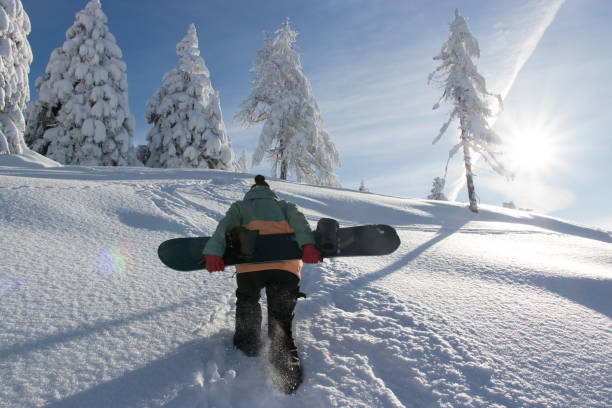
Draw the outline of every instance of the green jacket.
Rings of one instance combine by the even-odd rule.
[[[295,204],[279,199],[269,187],[261,186],[246,193],[243,200],[233,203],[222,220],[221,219],[213,235],[204,248],[203,254],[211,254],[223,257],[226,246],[225,235],[235,227],[242,226],[251,230],[258,230],[261,235],[279,233],[294,232],[299,246],[302,247],[306,244],[315,244],[314,236],[305,217],[297,208]]]

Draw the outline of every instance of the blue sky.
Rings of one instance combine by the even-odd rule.
[[[305,73],[310,81],[328,132],[340,151],[343,167],[337,171],[343,187],[357,189],[362,179],[371,192],[409,198],[426,198],[433,178],[442,175],[450,147],[457,141],[454,127],[436,145],[430,144],[449,113],[450,105],[435,111],[431,109],[442,91],[434,84],[428,86],[427,75],[437,67],[433,57],[446,39],[455,6],[466,17],[481,49],[478,71],[485,76],[489,90],[504,95],[504,110],[493,127],[503,139],[515,142],[527,138],[538,154],[512,157],[521,167],[514,182],[508,182],[480,163],[476,170],[476,189],[482,203],[498,205],[512,199],[517,206],[612,230],[612,191],[608,179],[611,172],[610,114],[612,58],[611,33],[612,3],[606,0],[463,0],[459,1],[381,0],[316,0],[232,1],[102,0],[102,7],[127,63],[130,107],[136,119],[136,144],[143,144],[149,127],[144,119],[146,101],[160,85],[163,74],[178,64],[175,47],[192,23],[197,27],[201,53],[210,71],[213,86],[220,94],[224,118],[235,152],[251,152],[257,145],[258,128],[243,130],[232,119],[249,92],[254,52],[262,46],[262,31],[273,32],[289,17],[293,28],[299,32],[297,43]],[[85,7],[87,0],[21,0],[33,24],[29,40],[35,55],[30,74],[32,100],[37,98],[33,81],[44,73],[51,51],[64,43],[66,30],[74,21],[75,13]],[[449,166],[448,194],[460,201],[467,201],[461,170],[462,164],[458,156]],[[267,163],[251,171],[270,174]]]

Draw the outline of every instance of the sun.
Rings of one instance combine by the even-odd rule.
[[[534,127],[514,131],[512,135],[506,141],[506,146],[504,154],[508,167],[517,174],[528,174],[533,175],[537,173],[541,173],[551,168],[554,164],[558,157],[558,150],[555,141],[551,132],[544,128],[540,127]]]

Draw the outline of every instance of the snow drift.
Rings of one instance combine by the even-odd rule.
[[[301,288],[309,297],[298,304],[295,331],[305,370],[305,381],[294,396],[281,395],[267,376],[266,357],[250,359],[231,349],[235,285],[231,270],[220,273],[181,273],[165,268],[156,257],[157,244],[171,237],[209,235],[232,201],[240,199],[253,180],[250,175],[204,170],[168,170],[141,168],[49,167],[52,163],[6,155],[0,156],[0,316],[0,407],[336,407],[556,407],[579,406],[601,407],[612,406],[612,238],[610,233],[531,213],[482,205],[480,213],[472,215],[463,204],[396,198],[345,190],[271,181],[271,186],[281,197],[298,203],[313,226],[320,217],[333,217],[344,226],[373,223],[394,224],[403,242],[392,256],[330,260],[304,269]]]

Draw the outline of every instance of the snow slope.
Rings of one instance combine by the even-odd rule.
[[[460,204],[397,198],[275,181],[270,184],[281,198],[296,201],[313,225],[322,216],[337,218],[342,225],[384,223],[396,226],[403,243],[390,257],[340,259],[304,267],[301,289],[309,295],[298,303],[295,330],[305,370],[305,382],[294,396],[282,396],[268,378],[266,358],[249,359],[231,349],[235,282],[231,271],[216,274],[175,272],[164,267],[155,256],[159,242],[176,236],[209,235],[232,201],[240,199],[252,182],[252,176],[218,171],[85,167],[52,167],[54,163],[34,157],[0,155],[0,407],[423,407],[610,407],[612,402],[612,239],[609,233],[530,213],[482,205],[481,213],[473,214]]]

